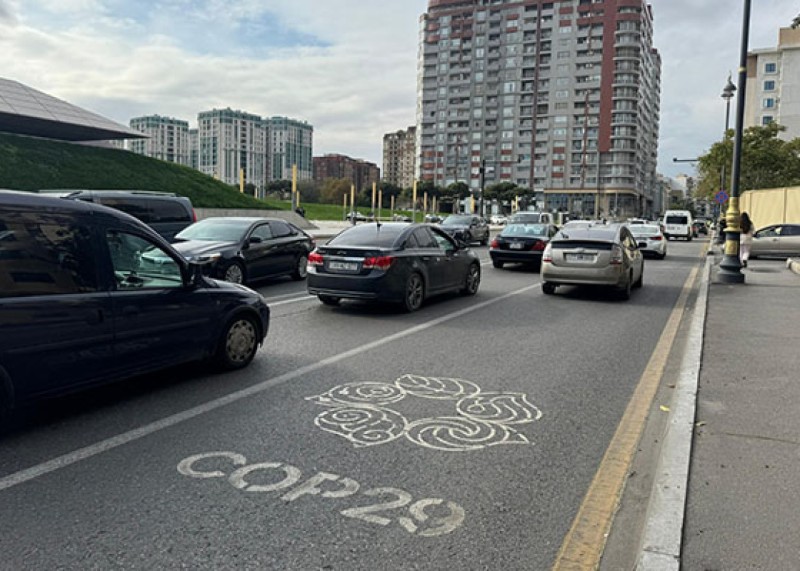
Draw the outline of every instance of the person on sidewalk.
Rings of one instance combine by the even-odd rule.
[[[742,212],[740,219],[740,259],[743,267],[747,267],[749,256],[750,258],[750,253],[754,230],[754,225],[747,212]]]

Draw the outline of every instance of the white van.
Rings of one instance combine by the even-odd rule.
[[[687,210],[667,210],[664,215],[663,220],[664,231],[663,232],[666,239],[677,238],[684,238],[691,242],[693,235],[693,220],[691,212]]]

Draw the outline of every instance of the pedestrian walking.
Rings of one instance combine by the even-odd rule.
[[[740,219],[740,259],[743,267],[747,267],[748,260],[750,255],[750,251],[753,238],[754,226],[747,212],[742,212]]]

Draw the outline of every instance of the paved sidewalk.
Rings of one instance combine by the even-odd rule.
[[[740,285],[721,284],[716,279],[717,265],[712,270],[697,402],[697,409],[682,546],[681,568],[687,570],[737,570],[741,569],[800,570],[800,493],[797,482],[800,469],[800,277],[781,260],[752,260],[744,271],[747,283]]]

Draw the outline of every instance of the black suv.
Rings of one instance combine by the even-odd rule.
[[[176,234],[197,220],[196,215],[189,198],[166,192],[131,190],[109,190],[49,189],[37,191],[48,195],[97,203],[123,211],[137,218],[147,224],[168,241],[173,242]]]

